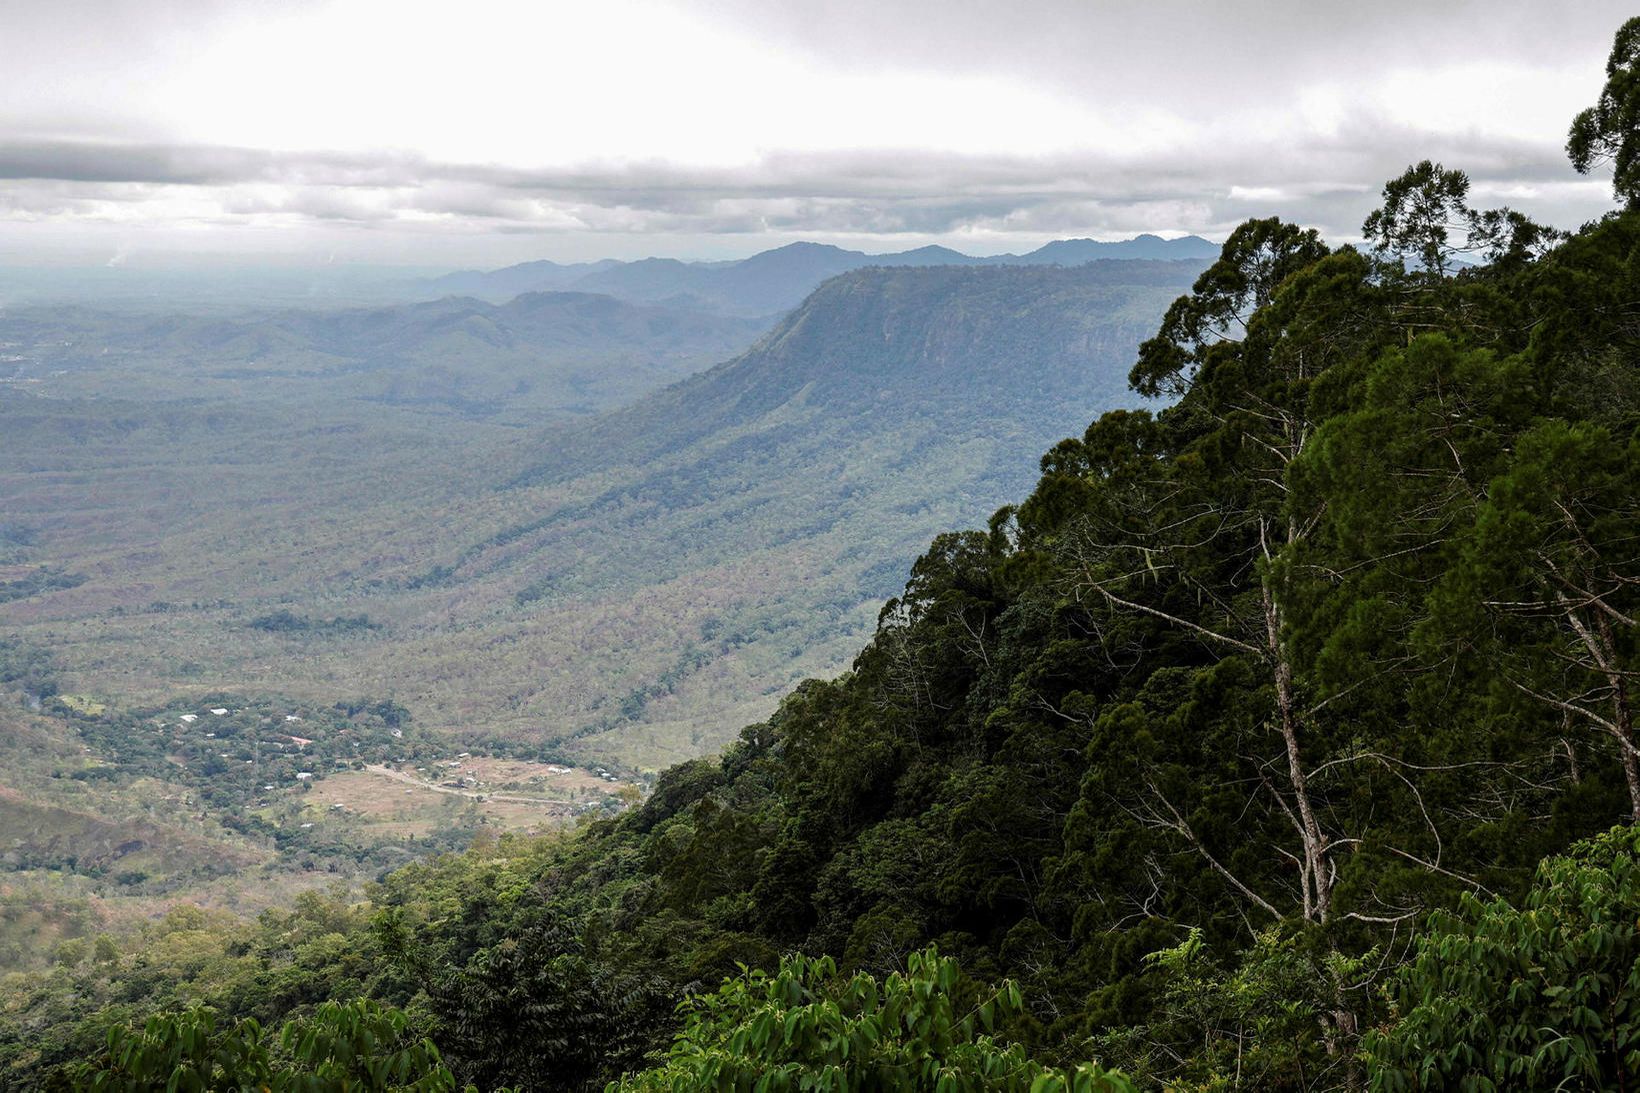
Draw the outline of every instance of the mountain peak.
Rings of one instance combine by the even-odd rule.
[[[922,247],[897,253],[877,256],[883,265],[935,265],[980,264],[980,260],[950,248],[938,245],[927,245]]]
[[[833,253],[837,254],[856,253],[847,251],[834,245],[804,240],[799,240],[752,255],[747,261],[758,258],[785,253],[793,254],[798,253]]]
[[[725,268],[739,267],[743,268],[796,263],[822,263],[830,266],[838,263],[857,264],[857,259],[866,257],[860,252],[848,251],[833,245],[806,241],[798,241],[760,252],[738,262],[725,264]]]
[[[1054,241],[1014,260],[1023,264],[1046,264],[1077,265],[1092,261],[1135,259],[1179,260],[1184,259],[1210,259],[1217,256],[1220,246],[1198,236],[1190,235],[1168,240],[1148,232],[1127,240],[1109,242],[1083,238]]]

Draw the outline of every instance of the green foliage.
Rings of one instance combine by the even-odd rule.
[[[1500,266],[1513,266],[1538,257],[1565,234],[1540,225],[1513,209],[1475,210],[1467,202],[1471,182],[1466,174],[1425,159],[1383,187],[1384,204],[1368,216],[1361,231],[1379,253],[1391,255],[1401,261],[1412,258],[1420,271],[1442,278],[1452,269],[1454,256],[1460,253],[1480,254]],[[1455,232],[1463,233],[1463,244],[1451,240]]]
[[[1259,934],[1230,967],[1211,957],[1200,930],[1192,928],[1177,946],[1152,952],[1147,958],[1158,994],[1152,1023],[1111,1028],[1096,1039],[1104,1055],[1145,1085],[1194,1090],[1358,1088],[1358,1060],[1338,1046],[1349,1037],[1335,1025],[1340,1015],[1370,1010],[1368,990],[1374,966],[1383,960],[1379,951],[1349,956],[1316,944],[1316,938],[1288,928],[1274,928]]]
[[[664,985],[648,977],[623,974],[588,955],[583,944],[556,921],[521,930],[472,956],[464,968],[431,985],[429,1000],[439,1038],[455,1046],[454,1054],[465,1078],[487,1088],[510,1084],[529,1089],[586,1087],[607,1072],[636,1063],[659,1035],[669,999]]]
[[[0,638],[0,685],[17,688],[40,699],[49,698],[58,692],[56,659],[47,651],[15,638]]]
[[[1599,164],[1610,162],[1614,169],[1613,190],[1631,209],[1640,204],[1640,16],[1627,21],[1617,32],[1606,68],[1607,79],[1596,104],[1579,113],[1571,125],[1566,150],[1575,168],[1584,175]]]
[[[1207,350],[1237,333],[1252,312],[1269,304],[1278,286],[1293,274],[1321,259],[1328,251],[1317,232],[1271,218],[1245,222],[1229,235],[1218,259],[1195,281],[1189,294],[1176,300],[1166,312],[1157,335],[1140,346],[1137,362],[1130,375],[1131,386],[1146,396],[1177,395],[1186,391],[1195,372],[1205,362]]]
[[[1470,184],[1467,174],[1424,160],[1384,186],[1384,206],[1368,216],[1362,233],[1382,251],[1416,258],[1422,269],[1441,276],[1447,272],[1453,248],[1449,240],[1451,232],[1466,227],[1468,209],[1466,202]]]
[[[1606,1090],[1630,1088],[1640,1076],[1640,830],[1620,827],[1544,862],[1521,906],[1467,895],[1456,910],[1437,914],[1409,964],[1397,976],[1390,991],[1400,1011],[1396,1020],[1367,1040],[1374,1093],[1446,1090],[1482,1091],[1516,1089]]]
[[[1088,1063],[1067,1069],[1050,1068],[1029,1058],[1020,1044],[1010,1044],[998,1033],[1024,1013],[1018,986],[1006,982],[994,990],[963,981],[956,963],[931,949],[909,954],[905,973],[892,973],[882,982],[862,973],[843,979],[831,958],[786,957],[774,974],[747,970],[714,992],[684,1003],[685,1023],[662,1065],[610,1084],[609,1092],[743,1090],[927,1091],[931,1093],[994,1090],[1004,1093],[1136,1093],[1126,1078]]]
[[[277,1056],[254,1018],[224,1024],[213,1010],[197,1007],[180,1012],[154,1014],[140,1029],[112,1027],[103,1058],[66,1069],[54,1085],[78,1093],[164,1089],[177,1092],[257,1090],[266,1093],[349,1093],[353,1091],[403,1091],[407,1093],[443,1093],[456,1087],[432,1043],[409,1034],[404,1014],[363,999],[349,1003],[326,1002],[307,1020],[289,1022],[280,1033]]]

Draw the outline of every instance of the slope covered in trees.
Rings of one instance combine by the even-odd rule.
[[[316,901],[224,939],[187,979],[159,977],[133,996],[143,959],[29,984],[61,1007],[48,1019],[12,1018],[5,1057],[22,1074],[50,1068],[138,999],[200,997],[233,1014],[269,1018],[358,993],[400,1006],[462,1082],[581,1089],[630,1074],[628,1088],[705,1089],[744,1066],[803,1067],[820,1082],[862,1020],[891,1057],[903,1028],[877,1011],[912,988],[956,1073],[895,1074],[870,1088],[984,1088],[992,1073],[1084,1066],[1045,1088],[1313,1090],[1622,1089],[1636,1085],[1636,844],[1640,799],[1632,694],[1640,659],[1640,190],[1617,175],[1624,208],[1564,239],[1509,211],[1470,208],[1462,173],[1423,163],[1387,186],[1366,253],[1274,219],[1245,223],[1139,352],[1134,386],[1178,396],[1164,412],[1114,411],[1047,453],[1036,489],[981,530],[936,539],[848,674],[805,685],[720,757],[672,768],[640,808],[558,842],[503,841],[386,876],[365,904]],[[1620,33],[1604,110],[1588,146],[1633,150],[1637,19]],[[1451,262],[1466,247],[1487,257],[1480,267]],[[819,1047],[805,1039],[818,1021],[835,1034]],[[677,1039],[671,1008],[691,996]]]

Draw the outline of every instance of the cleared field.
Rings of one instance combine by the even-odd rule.
[[[561,825],[578,814],[636,797],[638,787],[625,783],[612,783],[590,771],[510,759],[466,758],[397,767],[373,765],[363,770],[341,772],[316,782],[302,792],[304,823],[355,826],[369,835],[422,838],[459,820],[469,823],[478,821],[510,830],[539,830]]]
[[[415,774],[429,781],[459,780],[470,784],[469,788],[492,793],[524,793],[537,797],[568,801],[594,801],[618,792],[623,782],[609,780],[592,769],[499,758],[466,756],[418,766],[405,765],[401,768],[405,774]]]

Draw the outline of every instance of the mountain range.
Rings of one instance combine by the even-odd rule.
[[[1103,242],[1090,239],[1060,239],[1028,253],[977,257],[939,246],[877,255],[811,242],[796,242],[737,261],[689,262],[663,258],[569,264],[535,261],[491,271],[464,271],[430,279],[421,286],[428,295],[459,294],[489,299],[504,299],[523,292],[569,289],[602,293],[631,301],[668,303],[744,315],[770,315],[793,307],[828,278],[868,266],[903,267],[952,266],[1073,266],[1104,260],[1210,260],[1218,254],[1218,245],[1194,235],[1168,239],[1146,233],[1125,241]]]

